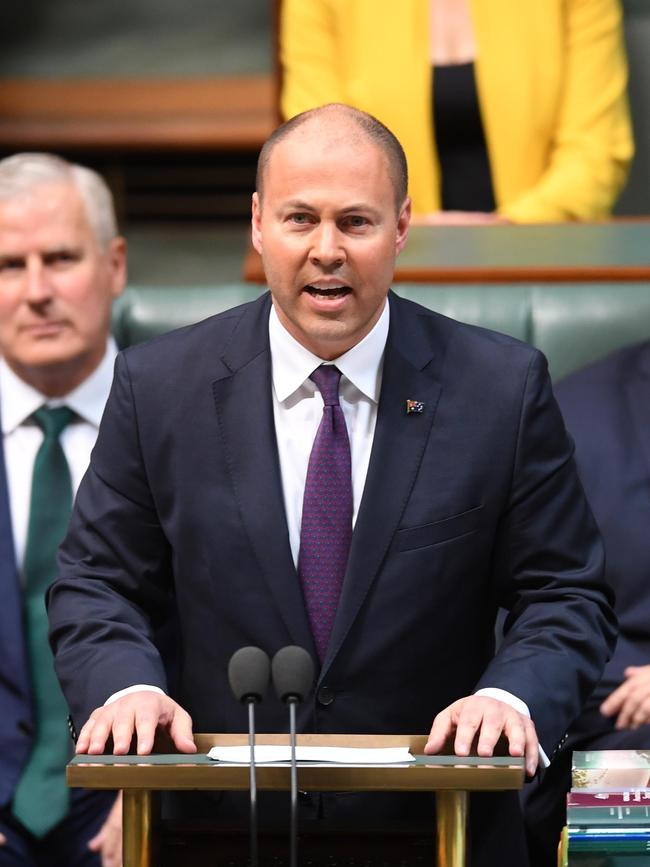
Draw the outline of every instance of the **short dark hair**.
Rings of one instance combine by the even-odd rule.
[[[298,114],[276,128],[263,145],[258,158],[256,181],[257,192],[261,201],[263,194],[264,177],[272,152],[277,144],[288,136],[296,129],[319,116],[337,112],[347,116],[373,142],[377,144],[388,159],[389,171],[395,194],[396,208],[400,209],[407,195],[408,189],[408,168],[405,153],[397,137],[380,121],[370,114],[342,103],[330,103]]]

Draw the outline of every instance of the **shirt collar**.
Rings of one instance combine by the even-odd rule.
[[[2,434],[6,435],[12,432],[23,423],[42,405],[57,406],[64,404],[74,411],[83,420],[98,428],[111,387],[114,361],[117,354],[117,347],[112,337],[109,337],[105,354],[97,368],[78,386],[66,395],[60,398],[52,399],[45,396],[14,373],[3,358],[0,358],[0,395],[2,402]]]
[[[324,360],[313,354],[295,339],[281,323],[272,305],[269,322],[269,333],[272,364],[273,387],[278,400],[282,402],[295,392]],[[389,304],[386,302],[380,318],[366,337],[345,353],[333,361],[345,377],[361,392],[375,403],[379,402],[383,356],[389,328]]]

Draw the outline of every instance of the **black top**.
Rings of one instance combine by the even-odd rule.
[[[435,83],[433,89],[433,113],[435,136],[441,175],[441,206],[443,210],[481,211],[490,212],[496,209],[489,162],[477,95],[473,63],[434,67]]]

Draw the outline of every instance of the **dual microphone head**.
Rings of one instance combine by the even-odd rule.
[[[298,789],[296,751],[296,707],[306,699],[314,680],[314,665],[311,657],[306,650],[298,646],[286,646],[278,651],[271,662],[267,654],[258,647],[250,646],[239,649],[231,658],[228,667],[228,677],[231,688],[237,700],[248,705],[250,762],[250,867],[258,867],[257,816],[257,789],[255,763],[255,705],[262,701],[271,679],[278,698],[288,706],[291,752],[291,765],[290,862],[290,867],[298,867]]]
[[[278,698],[284,703],[302,703],[311,689],[314,679],[314,666],[312,658],[304,648],[297,646],[287,646],[279,650],[271,661],[266,653],[258,647],[249,646],[241,648],[232,655],[228,667],[228,677],[231,688],[238,701],[246,703],[258,703],[262,701],[271,679]]]

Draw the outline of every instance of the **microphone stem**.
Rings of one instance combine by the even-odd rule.
[[[295,698],[289,698],[290,741],[291,749],[291,813],[290,836],[290,867],[297,867],[297,850],[298,844],[297,821],[298,788],[297,781],[296,742],[296,706],[297,702]]]
[[[257,826],[257,799],[256,776],[255,753],[255,718],[254,707],[255,703],[254,699],[248,699],[248,706],[249,737],[250,757],[249,771],[250,785],[250,847],[251,867],[258,867],[258,849]]]

